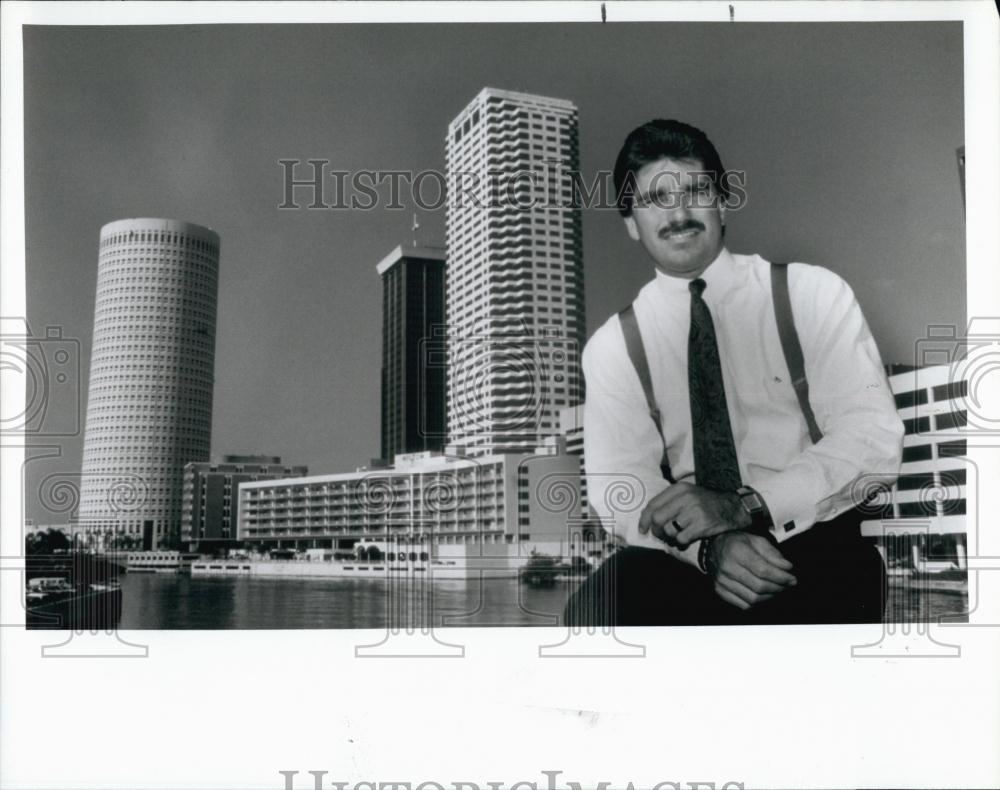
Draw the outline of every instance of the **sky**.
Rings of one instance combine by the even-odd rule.
[[[327,159],[333,169],[443,170],[445,127],[484,86],[570,99],[579,107],[581,168],[585,177],[610,167],[628,131],[653,117],[679,118],[706,130],[729,169],[746,171],[747,204],[728,216],[727,244],[735,252],[821,264],[841,274],[854,288],[886,362],[913,363],[915,345],[931,325],[966,326],[965,230],[955,150],[964,143],[962,30],[959,22],[732,24],[719,23],[193,26],[24,28],[26,262],[28,319],[36,336],[52,325],[80,344],[79,401],[64,396],[54,408],[80,407],[80,433],[61,442],[60,457],[27,465],[27,517],[42,524],[61,520],[38,505],[32,493],[43,475],[79,473],[101,225],[127,216],[186,219],[215,229],[221,238],[212,456],[234,453],[278,455],[315,473],[349,471],[378,454],[381,291],[375,265],[398,244],[411,242],[414,207],[363,211],[283,209],[283,159]],[[630,301],[652,274],[651,264],[628,238],[616,212],[593,210],[583,214],[587,334]],[[444,209],[418,212],[420,243],[444,245]]]

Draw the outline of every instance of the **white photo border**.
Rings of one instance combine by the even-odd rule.
[[[947,628],[946,641],[962,646],[960,659],[852,659],[850,645],[877,640],[877,626],[625,631],[622,638],[647,645],[646,659],[538,659],[538,644],[561,640],[560,629],[465,629],[447,633],[466,648],[464,660],[355,658],[355,645],[380,641],[380,631],[132,632],[121,636],[150,647],[146,660],[41,658],[53,634],[0,628],[0,770],[5,788],[284,788],[283,771],[297,771],[294,788],[313,788],[310,771],[325,771],[324,788],[337,782],[473,784],[533,782],[548,788],[548,770],[583,787],[651,787],[659,783],[738,783],[748,788],[871,786],[990,787],[1000,783],[994,744],[1000,742],[1000,630],[996,599],[984,601],[967,628]],[[601,2],[580,3],[5,3],[2,8],[2,315],[25,315],[22,24],[199,24],[203,23],[597,21]],[[628,20],[728,22],[731,4],[737,21],[960,20],[964,23],[966,140],[967,235],[969,316],[1000,316],[1000,248],[995,226],[1000,210],[998,27],[993,3],[607,2],[608,24]],[[4,443],[2,485],[4,571],[19,553],[22,450]],[[982,479],[1000,479],[996,448],[974,454]],[[1000,513],[998,489],[983,487],[978,505],[982,514]],[[980,554],[1000,557],[997,534],[981,536]],[[2,594],[18,590],[17,573],[2,573]],[[5,385],[4,399],[20,397]],[[216,679],[221,690],[203,691]]]

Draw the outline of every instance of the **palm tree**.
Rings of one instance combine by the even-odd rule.
[[[26,536],[25,547],[26,555],[42,555],[53,554],[57,552],[64,553],[70,549],[70,539],[62,532],[50,527],[45,532],[37,531]]]

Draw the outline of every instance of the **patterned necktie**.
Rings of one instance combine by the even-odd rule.
[[[711,312],[702,297],[706,284],[700,277],[689,284],[691,295],[691,319],[688,343],[688,371],[696,482],[700,486],[719,491],[735,491],[741,484],[738,461],[728,411],[719,355]]]

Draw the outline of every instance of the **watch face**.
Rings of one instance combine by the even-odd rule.
[[[755,492],[750,492],[742,497],[742,501],[744,504],[751,512],[763,510],[763,503],[759,495]]]

